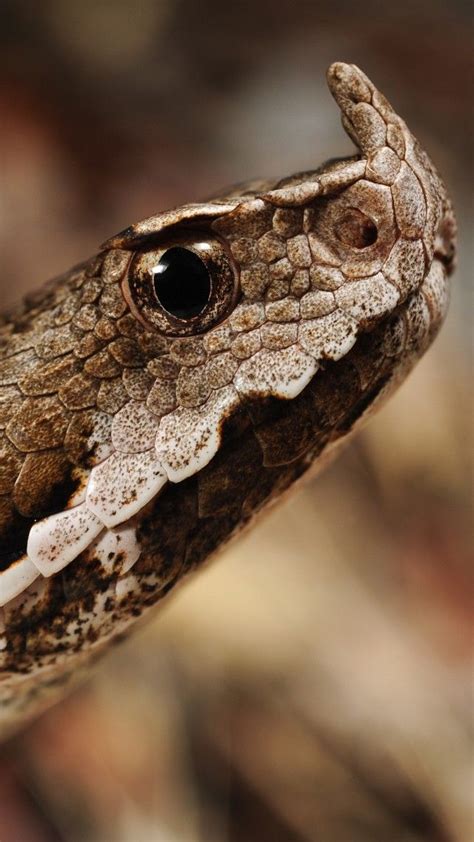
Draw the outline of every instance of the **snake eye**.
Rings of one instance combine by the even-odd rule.
[[[155,293],[162,307],[171,315],[179,319],[188,320],[200,314],[208,303],[211,292],[211,282],[209,270],[204,261],[194,252],[186,248],[176,246],[169,249],[163,254],[158,263],[152,270]]]
[[[356,208],[348,208],[336,224],[336,236],[343,244],[358,249],[363,249],[374,244],[376,242],[378,235],[377,227],[371,218]]]
[[[165,246],[136,253],[132,259],[124,285],[124,294],[135,316],[147,326],[171,336],[187,336],[208,330],[227,316],[236,298],[238,275],[237,269],[225,245],[219,239],[190,233],[167,242]]]

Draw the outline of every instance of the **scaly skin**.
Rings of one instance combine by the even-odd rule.
[[[455,221],[447,193],[431,162],[386,100],[356,67],[337,63],[329,69],[327,82],[342,111],[343,124],[360,154],[275,183],[246,186],[206,204],[185,206],[138,223],[107,242],[95,257],[52,282],[3,319],[0,336],[0,727],[6,732],[59,697],[92,657],[169,592],[186,573],[199,566],[311,468],[319,468],[405,376],[433,339],[445,315],[448,298],[447,277],[453,265]],[[171,335],[161,308],[148,290],[146,265],[185,237],[215,244],[219,281],[211,307]],[[143,264],[145,281],[133,279]]]

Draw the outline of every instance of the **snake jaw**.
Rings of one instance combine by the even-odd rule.
[[[429,159],[401,119],[363,73],[353,65],[335,63],[328,70],[328,85],[342,112],[342,124],[359,149],[359,158],[332,162],[323,170],[249,190],[234,191],[226,198],[166,211],[136,224],[107,241],[98,257],[56,286],[58,298],[37,316],[37,324],[44,324],[39,341],[23,330],[8,340],[11,353],[0,365],[0,387],[27,398],[6,427],[6,453],[37,448],[54,454],[59,417],[65,453],[81,477],[80,489],[66,499],[60,510],[31,524],[26,553],[0,572],[0,601],[5,628],[22,623],[33,605],[39,643],[36,663],[66,663],[71,654],[115,633],[149,605],[188,568],[196,564],[340,439],[403,378],[434,336],[445,315],[448,298],[447,276],[454,262],[455,219],[444,187]],[[135,252],[163,243],[177,231],[196,229],[224,241],[239,272],[239,296],[229,317],[203,334],[185,339],[151,333],[134,314],[122,291]],[[227,429],[237,418],[247,434],[239,439],[244,455],[224,447]],[[62,622],[74,615],[63,636],[61,652],[40,611]],[[179,509],[190,522],[186,546],[176,537]],[[23,467],[13,494],[23,515],[24,478],[32,475]],[[216,516],[218,538],[199,532],[199,518],[208,523]],[[42,382],[57,381],[57,394],[43,398]],[[4,645],[0,627],[0,649],[11,668],[13,656]],[[63,325],[63,307],[74,313]],[[64,354],[65,363],[54,364],[56,354]]]

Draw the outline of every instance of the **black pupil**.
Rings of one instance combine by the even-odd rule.
[[[207,267],[198,255],[188,249],[176,246],[171,248],[164,253],[159,262],[153,269],[153,279],[156,295],[163,308],[176,317],[182,319],[189,319],[198,315],[202,312],[209,300],[211,291],[211,281]]]

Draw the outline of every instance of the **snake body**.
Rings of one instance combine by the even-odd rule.
[[[336,63],[328,71],[328,85],[341,110],[344,127],[357,146],[358,154],[282,180],[246,185],[212,201],[157,214],[110,239],[93,258],[46,285],[0,321],[0,727],[5,733],[58,698],[89,662],[201,564],[303,476],[329,459],[360,423],[401,382],[436,334],[448,307],[448,279],[454,259],[455,219],[446,190],[432,163],[384,97],[356,66]],[[189,288],[186,266],[196,283]]]

